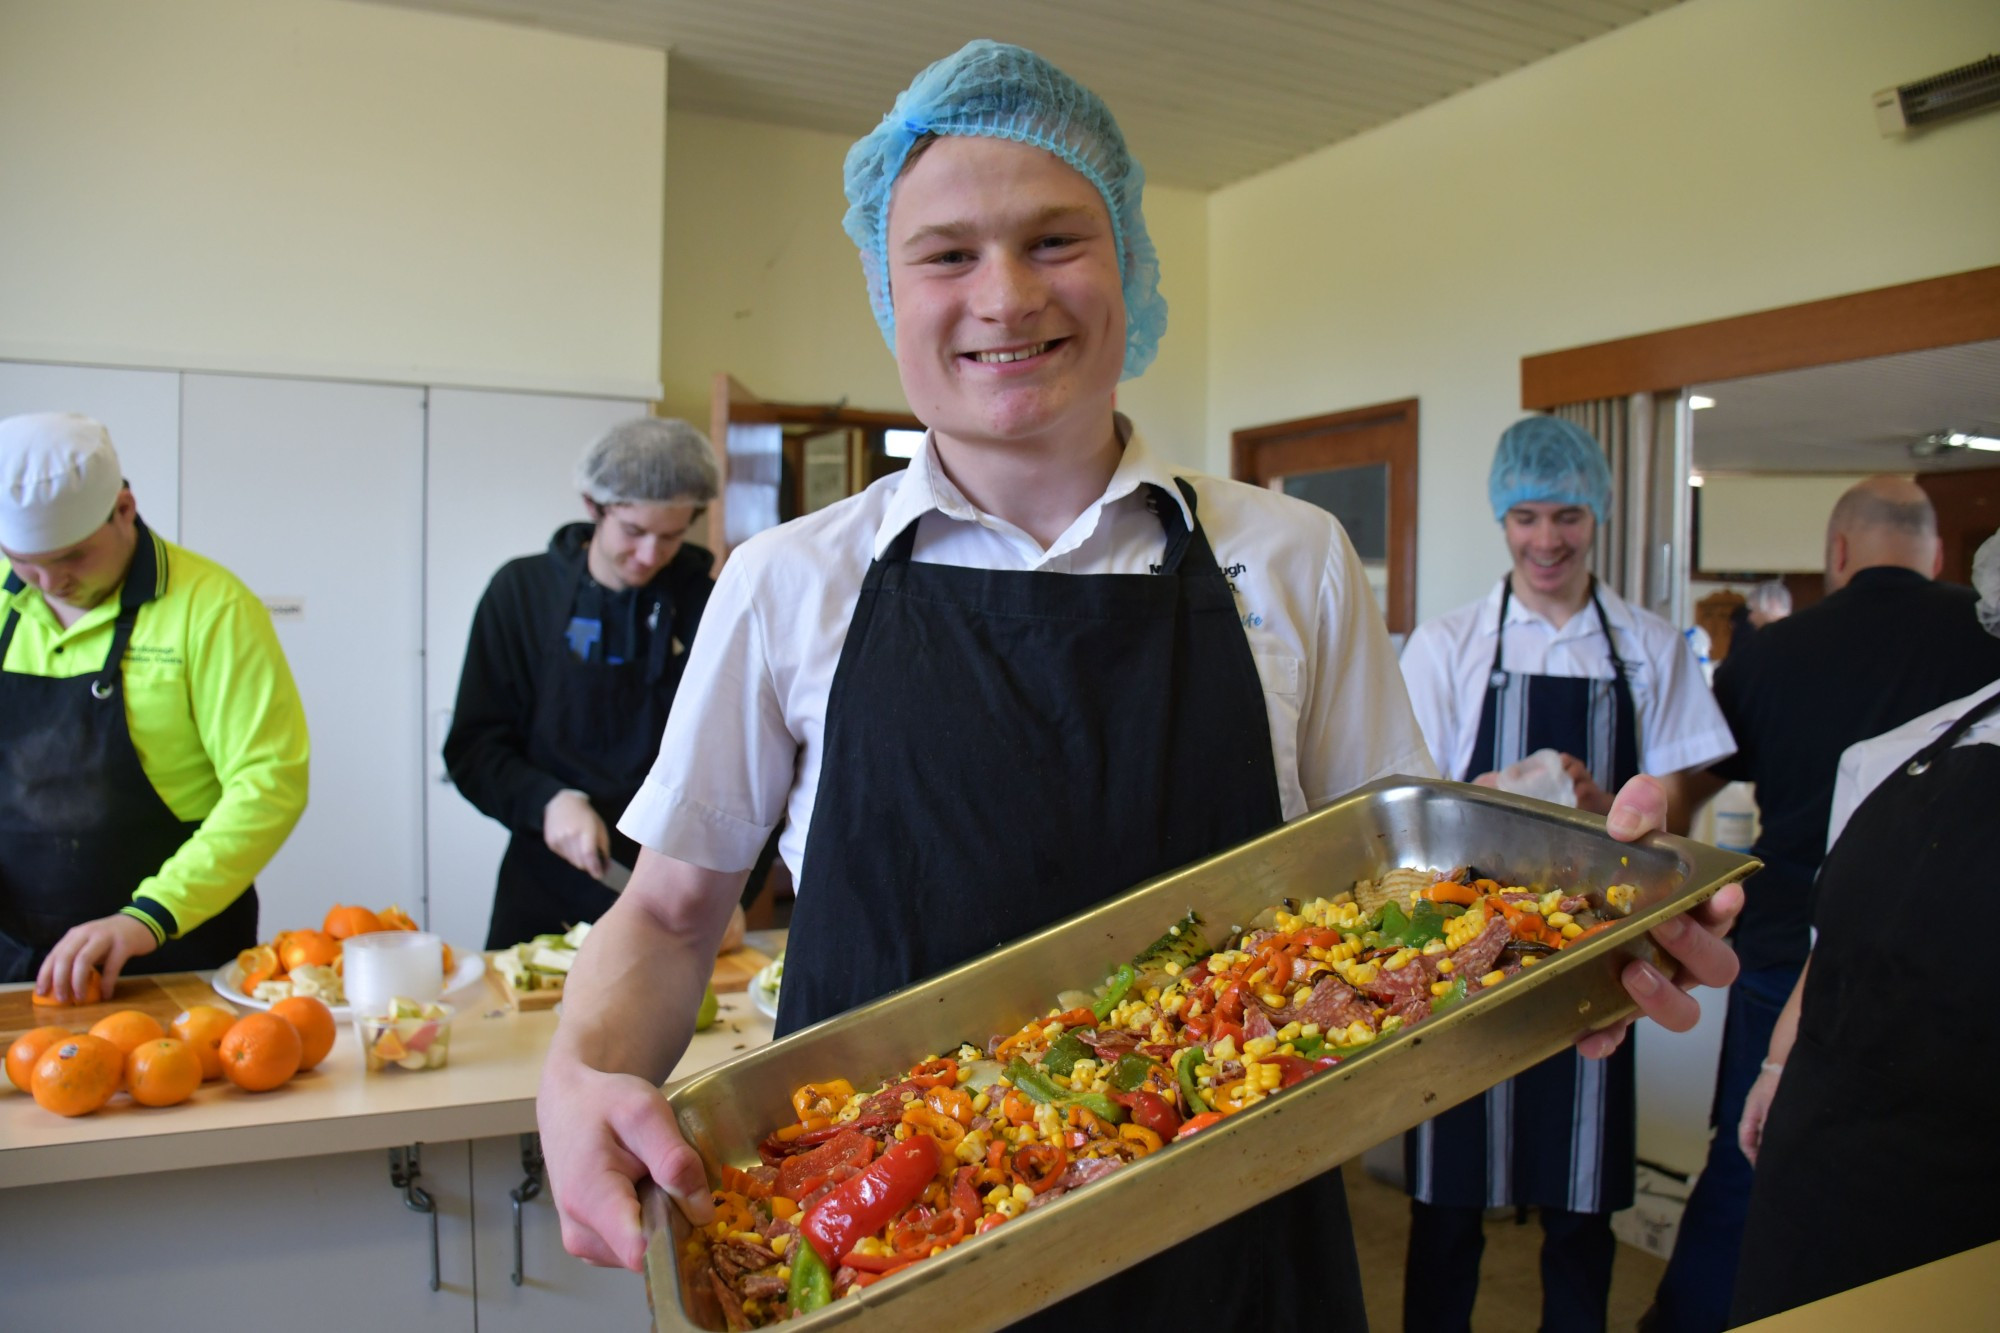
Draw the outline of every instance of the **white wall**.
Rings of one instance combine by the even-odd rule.
[[[1701,514],[1700,547],[1695,568],[1713,571],[1747,571],[1777,573],[1820,572],[1824,566],[1827,522],[1836,501],[1863,475],[1706,474],[1700,496]]]
[[[1209,439],[1211,466],[1222,468],[1231,429],[1414,396],[1421,400],[1418,614],[1428,618],[1480,593],[1506,559],[1483,494],[1492,442],[1519,413],[1519,361],[1525,355],[1994,264],[2000,257],[2000,115],[1988,113],[1888,141],[1873,126],[1871,92],[1965,63],[2000,48],[2000,6],[1955,0],[1692,0],[1411,116],[1215,194],[1209,213]]]
[[[842,163],[852,138],[676,111],[668,126],[665,295],[661,374],[665,411],[707,427],[711,377],[724,370],[764,399],[789,402],[834,402],[877,410],[907,410],[894,362],[871,317],[857,253],[843,231]],[[1136,417],[1154,448],[1183,464],[1203,464],[1207,390],[1206,195],[1152,186],[1144,197],[1149,229],[1160,252],[1172,322],[1158,359],[1145,376],[1120,387],[1119,406]]]
[[[0,357],[651,395],[658,365],[665,90],[664,53],[343,0],[27,0],[0,5],[0,289]]]

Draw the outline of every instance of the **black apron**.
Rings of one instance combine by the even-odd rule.
[[[1405,1136],[1406,1185],[1412,1195],[1424,1203],[1447,1207],[1535,1206],[1576,1212],[1607,1213],[1632,1205],[1636,1135],[1634,1042],[1630,1033],[1612,1057],[1592,1061],[1568,1050],[1429,1121]],[[1580,757],[1600,787],[1613,793],[1640,770],[1637,718],[1626,672],[1592,581],[1591,604],[1605,637],[1614,675],[1608,679],[1513,673],[1503,667],[1503,646],[1512,577],[1503,586],[1495,654],[1471,763],[1462,780],[1505,767],[1544,747]]]
[[[636,862],[639,846],[616,826],[652,765],[684,666],[686,652],[674,650],[675,605],[665,587],[640,589],[638,605],[651,626],[643,661],[606,661],[602,653],[580,655],[569,629],[578,617],[601,624],[601,606],[610,600],[588,575],[586,560],[579,569],[576,590],[560,624],[546,627],[535,696],[527,730],[526,760],[571,788],[585,792],[609,833],[609,857],[630,869]],[[514,832],[499,870],[486,948],[499,949],[601,917],[616,899],[615,892],[550,851],[539,830]]]
[[[1149,485],[1147,499],[1168,534],[1158,575],[1083,575],[983,570],[912,561],[914,521],[868,569],[830,691],[824,756],[791,931],[776,1031],[782,1035],[886,994],[1062,919],[1159,874],[1267,831],[1282,819],[1263,690],[1230,588],[1198,523],[1191,532],[1170,495]],[[1332,1171],[1025,1321],[1023,1327],[1165,1327],[1205,1318],[1204,1327],[1366,1328],[1340,1173]]]
[[[142,521],[132,565],[124,582],[110,650],[101,670],[65,679],[0,671],[0,982],[32,981],[51,948],[75,925],[114,914],[132,903],[135,890],[190,839],[202,822],[177,819],[147,778],[130,736],[121,668],[140,610],[159,591],[158,548]],[[217,916],[124,967],[127,975],[218,968],[256,943],[257,899],[253,885]],[[0,632],[0,665],[4,665],[20,616],[10,608]],[[24,585],[12,574],[5,585],[10,594]]]
[[[1821,867],[1815,922],[1819,932],[1806,979],[1798,1033],[1769,1113],[1756,1166],[1731,1316],[1733,1324],[1759,1319],[2000,1238],[2000,1167],[1989,1138],[2000,1117],[2000,1023],[1995,1020],[1990,944],[1978,923],[1993,899],[1992,825],[2000,804],[2000,745],[1954,746],[1971,725],[2000,709],[1999,694],[1976,706],[1863,800]]]

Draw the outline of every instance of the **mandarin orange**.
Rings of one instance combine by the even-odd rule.
[[[172,1106],[188,1100],[203,1081],[203,1067],[198,1053],[185,1041],[170,1036],[142,1043],[127,1054],[124,1069],[125,1085],[136,1103],[153,1107]]]
[[[123,1053],[109,1041],[86,1033],[63,1038],[49,1046],[35,1065],[30,1089],[38,1105],[63,1116],[81,1116],[98,1110],[116,1093],[123,1071]]]
[[[167,1035],[164,1027],[150,1014],[137,1010],[123,1010],[104,1017],[90,1027],[90,1034],[108,1041],[119,1048],[121,1060],[142,1042],[161,1039]]]
[[[303,1053],[303,1044],[297,1029],[285,1019],[269,1012],[258,1012],[239,1018],[223,1037],[219,1048],[225,1075],[239,1087],[252,1092],[268,1091],[285,1083],[298,1071]]]
[[[240,986],[245,995],[253,994],[256,986],[274,978],[280,969],[280,963],[276,950],[268,945],[260,945],[240,952],[237,961],[241,974]]]
[[[48,1046],[60,1039],[73,1035],[69,1029],[57,1026],[41,1026],[23,1033],[10,1045],[5,1057],[5,1069],[9,1081],[23,1092],[31,1091],[32,1076],[35,1065]]]
[[[321,1062],[330,1051],[335,1041],[336,1027],[328,1006],[316,997],[294,996],[275,1002],[269,1011],[291,1023],[300,1035],[302,1050],[298,1071],[303,1072],[311,1069]]]
[[[299,930],[280,936],[276,951],[287,973],[305,966],[330,966],[340,955],[341,950],[339,941],[321,931]]]
[[[377,914],[383,930],[397,930],[416,931],[420,926],[398,905],[391,905]]]
[[[170,1035],[187,1043],[197,1055],[205,1082],[224,1076],[219,1047],[223,1036],[236,1021],[236,1015],[216,1006],[203,1004],[190,1007],[175,1018],[169,1027]]]
[[[384,929],[383,923],[376,913],[364,907],[336,904],[328,913],[322,926],[322,932],[336,940],[343,940],[353,935],[377,932]]]
[[[101,973],[93,967],[88,974],[84,995],[80,999],[71,1001],[61,1001],[56,998],[53,992],[45,994],[37,990],[31,994],[31,1003],[36,1006],[55,1007],[65,1007],[69,1005],[86,1005],[99,1003],[103,1001],[102,980]]]

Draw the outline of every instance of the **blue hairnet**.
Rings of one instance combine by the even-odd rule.
[[[1554,416],[1536,415],[1516,422],[1501,435],[1488,478],[1489,499],[1497,521],[1513,506],[1531,501],[1590,507],[1599,524],[1606,522],[1612,481],[1605,455],[1594,438],[1580,426]]]
[[[1151,364],[1166,326],[1166,303],[1159,293],[1158,258],[1142,217],[1143,169],[1130,155],[1114,118],[1098,97],[1041,57],[1023,48],[981,39],[926,68],[900,96],[875,130],[852,146],[845,161],[846,231],[859,248],[873,311],[890,350],[895,351],[895,320],[889,285],[885,228],[892,191],[915,140],[926,134],[1000,138],[1044,148],[1083,175],[1102,195],[1110,216],[1121,269],[1126,318],[1126,346],[1122,378],[1138,376]]]

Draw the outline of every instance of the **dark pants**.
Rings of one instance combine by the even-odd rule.
[[[1711,1123],[1714,1131],[1708,1157],[1685,1207],[1673,1254],[1659,1286],[1646,1327],[1652,1333],[1720,1333],[1727,1325],[1752,1183],[1752,1167],[1738,1147],[1737,1129],[1749,1091],[1759,1075],[1777,1018],[1797,981],[1799,968],[1774,967],[1743,971],[1730,989]]]
[[[1473,1207],[1439,1207],[1412,1200],[1411,1231],[1404,1286],[1404,1333],[1468,1333],[1479,1282],[1479,1268],[1484,1246],[1484,1209]],[[1616,1246],[1608,1213],[1585,1213],[1539,1208],[1544,1235],[1539,1264],[1543,1297],[1541,1333],[1602,1333],[1606,1325],[1609,1289]]]

